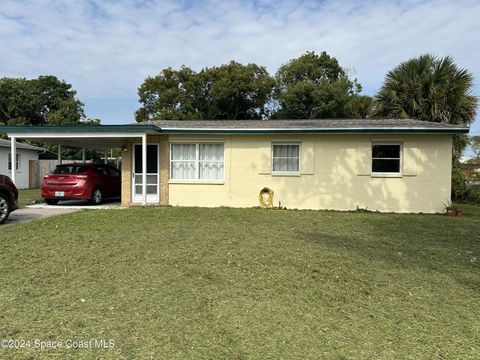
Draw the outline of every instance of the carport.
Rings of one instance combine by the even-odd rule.
[[[147,136],[160,133],[160,128],[154,125],[146,124],[138,125],[98,125],[94,126],[72,125],[44,126],[6,126],[0,127],[0,132],[5,133],[11,140],[11,158],[12,164],[15,164],[16,154],[16,141],[20,139],[47,143],[84,149],[103,150],[118,148],[126,149],[127,145],[131,139],[137,139],[141,144],[141,193],[142,205],[147,205]],[[15,171],[11,171],[11,178],[14,184],[16,180]]]

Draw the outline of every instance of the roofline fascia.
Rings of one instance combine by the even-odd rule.
[[[131,132],[145,133],[145,131],[151,131],[156,133],[160,132],[160,128],[158,126],[151,124],[147,124],[143,125],[139,124],[123,125],[118,124],[114,125],[96,125],[92,126],[86,125],[58,125],[36,126],[0,126],[0,133],[35,133],[33,132],[44,133],[55,131],[60,132],[84,133],[89,132],[112,132],[112,130],[116,132]]]
[[[9,132],[6,134],[10,137],[14,137],[18,139],[56,139],[60,138],[64,139],[73,138],[71,139],[80,138],[138,138],[143,136],[146,132],[79,132],[41,132],[37,133],[33,132],[15,132],[11,133]]]
[[[16,146],[18,150],[25,150],[29,151],[42,152],[48,151],[50,150],[41,147],[37,147],[32,145],[33,148],[26,148],[22,146],[20,146],[24,144],[17,142]],[[0,148],[6,148],[10,149],[11,145],[1,145],[0,143]]]
[[[288,133],[293,134],[316,133],[394,133],[457,134],[465,134],[469,132],[469,128],[465,127],[440,128],[418,127],[389,127],[367,128],[363,127],[355,128],[285,128],[246,128],[242,129],[212,128],[162,128],[156,125],[150,124],[132,124],[130,125],[97,125],[93,126],[83,125],[65,125],[43,126],[0,126],[0,133],[5,133],[15,135],[22,135],[34,133],[41,134],[45,134],[54,132],[66,134],[67,133],[77,134],[108,133],[112,134],[114,131],[118,137],[121,133],[140,134],[147,132],[172,134],[183,133],[203,134],[207,133],[214,134],[255,134]]]
[[[468,128],[399,128],[346,128],[342,129],[336,128],[320,128],[302,129],[298,128],[286,129],[271,128],[257,129],[237,129],[193,128],[161,128],[161,133],[172,134],[184,133],[199,134],[203,134],[207,133],[214,134],[269,134],[276,133],[285,134],[326,133],[372,133],[406,133],[429,134],[465,134],[469,132]]]

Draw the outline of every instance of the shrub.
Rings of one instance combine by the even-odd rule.
[[[464,202],[467,192],[467,185],[465,175],[463,169],[457,165],[453,165],[452,170],[452,200],[455,202]]]
[[[467,178],[464,169],[455,164],[452,168],[452,199],[454,202],[473,203],[480,204],[480,185],[475,181],[471,178]]]

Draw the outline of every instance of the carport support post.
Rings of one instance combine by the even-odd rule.
[[[86,155],[85,148],[82,148],[82,162],[85,163],[86,161]]]
[[[11,179],[14,184],[16,184],[16,139],[13,135],[11,138]]]
[[[142,137],[142,205],[146,206],[147,202],[146,186],[147,178],[146,180],[147,172],[147,134],[143,134]]]
[[[107,164],[108,164],[107,154],[107,150],[105,150],[104,153],[104,163]]]
[[[58,156],[58,161],[61,166],[62,163],[62,157],[61,152],[62,148],[61,145],[58,145],[58,150],[57,148]]]

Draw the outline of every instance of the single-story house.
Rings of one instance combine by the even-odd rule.
[[[23,189],[29,187],[30,165],[30,160],[38,160],[41,155],[48,153],[48,150],[44,148],[22,143],[16,143],[16,148],[15,165],[16,173],[15,175],[17,188]],[[7,175],[12,178],[11,140],[0,139],[0,174]]]
[[[309,119],[305,120],[223,120],[201,121],[157,121],[128,125],[21,127],[4,127],[1,131],[6,132],[13,142],[17,138],[32,139],[64,145],[95,148],[121,147],[123,151],[122,162],[122,205],[148,204],[213,207],[221,206],[238,207],[253,207],[259,205],[259,192],[266,186],[274,192],[274,204],[289,208],[351,210],[359,208],[387,212],[441,213],[450,199],[451,183],[452,135],[468,133],[468,127],[406,119]]]

